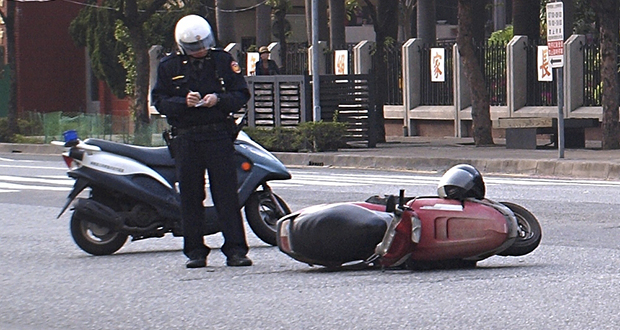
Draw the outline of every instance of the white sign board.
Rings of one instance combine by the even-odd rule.
[[[564,57],[564,34],[563,27],[564,23],[563,10],[563,2],[551,2],[546,4],[547,26],[547,44],[549,51],[549,56],[551,67],[556,68],[563,67]]]
[[[537,46],[537,71],[538,81],[546,81],[548,82],[553,81],[553,76],[549,60],[548,50],[548,46]]]
[[[431,48],[430,55],[430,62],[431,82],[445,82],[445,48]]]
[[[247,55],[246,65],[247,71],[247,76],[250,76],[255,75],[256,67],[256,62],[258,62],[260,58],[260,56],[258,52],[248,52]]]
[[[339,75],[347,75],[348,73],[348,55],[349,55],[347,50],[335,50],[335,57],[334,74]]]

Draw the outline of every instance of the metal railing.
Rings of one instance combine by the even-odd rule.
[[[507,43],[503,42],[485,42],[485,43],[477,46],[479,58],[479,62],[482,68],[486,86],[489,97],[490,105],[495,106],[507,106],[507,100],[506,51]]]
[[[527,83],[526,106],[557,106],[557,79],[550,81],[538,81],[537,54],[537,49],[538,45],[530,41],[527,46],[527,56],[526,75]]]
[[[453,70],[453,47],[454,43],[439,43],[434,45],[426,44],[420,49],[421,55],[420,66],[421,78],[420,76],[421,96],[421,105],[454,105]],[[445,48],[445,82],[431,82],[431,77],[430,56],[431,48]]]

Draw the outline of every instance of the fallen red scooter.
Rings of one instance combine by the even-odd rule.
[[[413,269],[473,267],[479,261],[494,255],[507,256],[522,256],[536,249],[542,238],[541,226],[533,214],[517,204],[505,202],[500,203],[484,198],[485,188],[482,176],[472,165],[461,164],[453,167],[444,174],[438,185],[438,196],[426,197],[405,197],[403,189],[398,196],[372,197],[363,202],[339,203],[319,205],[306,208],[283,217],[277,222],[277,242],[280,250],[295,259],[310,265],[321,265],[329,268],[370,266],[391,267],[402,267]]]

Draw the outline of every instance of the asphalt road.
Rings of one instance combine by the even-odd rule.
[[[617,307],[620,261],[619,198],[620,184],[612,182],[494,177],[486,177],[488,196],[492,199],[515,202],[526,207],[537,216],[543,227],[543,240],[539,248],[529,255],[516,258],[493,257],[479,263],[477,269],[420,271],[374,270],[333,272],[299,263],[257,239],[251,232],[247,233],[255,266],[247,268],[225,268],[225,258],[218,250],[212,251],[207,269],[187,270],[181,253],[182,239],[170,237],[128,243],[116,255],[93,257],[81,251],[72,241],[68,229],[69,213],[55,219],[72,184],[64,175],[64,164],[53,157],[0,155],[0,266],[0,329],[355,329],[386,329],[407,328],[444,329],[617,329],[620,325]],[[293,180],[273,184],[274,189],[294,209],[325,202],[359,200],[374,194],[396,193],[404,187],[409,195],[433,195],[438,177],[415,173],[303,167],[292,169]],[[207,237],[208,244],[217,248],[221,243],[220,234]]]

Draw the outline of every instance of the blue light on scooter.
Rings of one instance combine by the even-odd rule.
[[[72,147],[78,144],[79,143],[78,136],[77,132],[74,130],[68,130],[64,132],[63,133],[65,143],[65,147]]]

